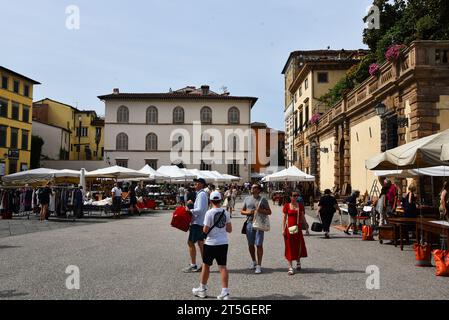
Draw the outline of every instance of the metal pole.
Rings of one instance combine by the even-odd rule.
[[[78,132],[79,136],[78,151],[78,160],[80,160],[81,143],[81,135],[82,123],[80,119],[79,124],[79,134]]]

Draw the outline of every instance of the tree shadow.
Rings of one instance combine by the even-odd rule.
[[[10,298],[24,296],[30,295],[28,293],[24,293],[16,292],[18,290],[2,290],[4,291],[0,291],[0,298]]]

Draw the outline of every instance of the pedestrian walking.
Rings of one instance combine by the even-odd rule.
[[[45,187],[43,187],[40,191],[38,195],[40,204],[41,206],[40,217],[40,221],[48,221],[48,215],[47,217],[50,200],[50,197],[53,192],[51,188],[51,182],[48,182]]]
[[[232,218],[233,207],[232,204],[232,191],[229,189],[225,192],[224,196],[225,200],[224,201],[226,209],[230,214],[231,218]]]
[[[118,184],[119,183],[115,183],[114,186],[114,187],[111,191],[111,192],[113,199],[113,210],[114,218],[119,218],[121,213],[122,191],[122,190]]]
[[[387,224],[386,205],[386,196],[388,189],[386,186],[383,186],[380,193],[379,199],[377,200],[376,207],[376,211],[379,216],[379,226],[382,226]]]
[[[416,201],[416,194],[415,196],[416,189],[415,185],[411,184],[408,189],[409,191],[406,196],[402,199],[402,206],[404,209],[404,217],[407,218],[416,218],[418,213]]]
[[[271,215],[271,211],[267,199],[260,195],[261,191],[260,185],[254,184],[251,189],[251,195],[247,197],[244,201],[243,207],[240,214],[247,216],[246,234],[250,255],[252,259],[252,263],[250,269],[255,271],[256,275],[262,273],[263,246],[264,236],[264,231],[259,230],[255,230],[252,228],[255,212],[262,214]],[[256,247],[257,249],[257,261],[256,258]]]
[[[297,272],[301,270],[301,263],[300,259],[307,257],[307,251],[302,231],[302,222],[305,215],[305,209],[303,203],[297,201],[300,193],[294,192],[291,195],[291,201],[285,204],[282,211],[284,215],[283,220],[283,232],[285,247],[285,257],[288,263],[288,275],[294,275],[293,261],[297,261],[296,268]]]
[[[83,192],[83,187],[79,185],[78,189],[75,190],[74,199],[74,214],[76,218],[82,218],[83,214],[84,197]]]
[[[439,210],[440,208],[440,219],[443,220],[449,221],[449,184],[446,180],[443,185],[443,186],[440,197],[440,205]]]
[[[189,209],[193,209],[194,208],[194,204],[196,197],[196,193],[195,188],[193,185],[189,187],[188,190],[186,201],[186,205]]]
[[[351,196],[347,198],[346,202],[348,206],[348,214],[350,221],[349,225],[348,225],[346,230],[344,232],[348,235],[350,235],[349,231],[352,226],[353,228],[353,235],[356,235],[358,232],[357,227],[358,229],[357,222],[358,211],[357,208],[357,202],[360,195],[360,191],[354,191]]]
[[[191,265],[182,271],[186,273],[193,272],[197,272],[201,270],[201,267],[198,267],[196,263],[196,257],[197,253],[196,249],[195,244],[197,244],[200,252],[201,258],[203,258],[204,238],[203,228],[205,215],[208,209],[209,205],[208,195],[204,189],[207,185],[205,180],[202,178],[194,179],[195,185],[195,189],[197,193],[193,209],[186,208],[186,210],[192,214],[192,220],[189,232],[188,243],[189,252],[191,260]]]
[[[136,193],[133,188],[130,188],[129,196],[130,200],[129,212],[132,216],[135,212],[138,212],[140,216],[140,212],[137,207],[137,197]]]
[[[309,229],[309,225],[306,219],[305,215],[306,214],[302,215],[302,219],[301,223],[302,227],[302,230],[306,231],[306,235],[309,236],[310,234]],[[298,194],[297,200],[296,200],[299,206],[302,206],[304,209],[305,207],[305,205],[304,200],[300,193],[296,193]]]
[[[341,212],[336,200],[331,194],[331,189],[326,189],[323,196],[321,198],[318,205],[318,215],[320,216],[325,234],[325,238],[328,239],[330,238],[329,234],[330,230],[330,226],[332,222],[333,216],[337,210],[341,216]]]
[[[207,236],[204,245],[204,250],[203,263],[199,287],[192,290],[193,294],[198,297],[206,298],[208,289],[207,283],[210,275],[210,268],[213,264],[213,261],[216,260],[220,272],[222,289],[220,295],[216,296],[218,300],[228,300],[230,295],[229,290],[229,275],[227,267],[228,239],[227,233],[232,233],[232,226],[229,212],[221,208],[222,206],[222,197],[219,191],[213,191],[210,197],[212,208],[205,214],[203,231]]]

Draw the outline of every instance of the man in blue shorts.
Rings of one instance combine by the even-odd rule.
[[[262,271],[261,267],[262,263],[263,253],[263,248],[264,232],[259,230],[253,230],[252,226],[254,217],[256,210],[261,214],[271,215],[271,210],[268,203],[267,199],[261,196],[260,194],[262,190],[259,185],[256,184],[251,187],[251,196],[248,196],[244,201],[243,207],[241,214],[247,216],[247,226],[246,233],[249,249],[250,254],[252,259],[252,263],[250,267],[251,270],[255,270],[255,274],[260,274]],[[256,247],[257,249],[257,261],[256,258]]]

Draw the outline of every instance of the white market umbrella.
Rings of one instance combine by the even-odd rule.
[[[230,180],[228,181],[239,181],[243,179],[240,177],[235,176],[227,174],[221,174],[226,178]]]
[[[163,181],[170,180],[170,177],[164,174],[158,172],[152,168],[148,165],[146,165],[138,172],[140,172],[146,175],[152,180],[161,180]]]
[[[191,180],[192,180],[198,177],[197,176],[193,174],[184,171],[178,167],[176,166],[162,166],[156,171],[169,177],[173,180],[179,181],[184,180],[184,181]]]
[[[399,170],[377,170],[373,171],[376,176],[381,177],[394,177],[407,178],[411,178],[419,176],[442,177],[449,176],[449,166],[438,166],[432,167],[419,169]]]
[[[104,178],[121,179],[144,178],[146,177],[146,175],[138,171],[131,169],[118,166],[111,166],[113,167],[109,167],[101,169],[100,169],[86,173],[86,178]]]
[[[443,150],[449,142],[449,129],[439,133],[419,139],[393,149],[389,150],[370,159],[366,160],[365,164],[367,169],[374,170],[388,170],[411,169],[433,167],[448,164],[440,159],[444,158]]]
[[[449,142],[445,143],[442,147],[441,158],[439,158],[443,161],[449,161]]]
[[[315,177],[311,175],[309,175],[300,170],[295,166],[294,166],[289,167],[289,168],[265,177],[262,181],[273,182],[282,182],[280,181],[289,182],[311,182],[315,181]]]
[[[40,168],[16,173],[2,177],[2,181],[9,184],[17,184],[36,183],[44,181],[50,181],[56,178],[71,177],[80,177],[80,172],[72,170],[59,170],[44,168]]]

